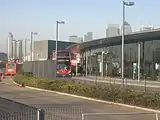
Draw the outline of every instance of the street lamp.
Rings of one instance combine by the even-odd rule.
[[[102,71],[101,72],[101,76],[103,79],[104,73],[104,66],[103,68],[104,64],[104,54],[107,55],[110,53],[107,51],[106,52],[102,49],[101,55],[101,59],[102,65],[101,63],[102,68],[101,66]],[[107,71],[106,72],[107,74]]]
[[[103,70],[104,66],[103,68],[104,63],[103,58],[104,60],[104,56],[105,52],[102,48],[101,57],[101,64],[102,62],[101,67],[101,71],[102,69],[101,74],[102,79],[104,75],[103,71],[105,70]]]
[[[31,51],[31,62],[32,60],[32,55],[33,47],[32,49],[33,45],[33,35],[38,35],[38,33],[36,32],[31,32],[30,35],[31,39],[30,37],[31,41],[31,49],[30,47]]]
[[[57,47],[58,43],[59,33],[59,24],[65,24],[65,21],[56,21],[56,42],[55,55],[55,60],[57,60],[57,53],[58,45]]]
[[[124,27],[125,19],[125,6],[133,6],[134,4],[134,2],[126,2],[123,0],[122,1],[122,70],[121,74],[123,85],[123,89],[124,87],[124,35],[125,31]]]
[[[57,70],[57,53],[58,45],[59,31],[59,24],[65,24],[65,21],[56,21],[56,41],[55,54],[55,62],[56,68]],[[55,78],[56,76],[56,71],[55,72]]]

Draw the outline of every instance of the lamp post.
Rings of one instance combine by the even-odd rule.
[[[55,62],[56,68],[57,70],[57,52],[58,46],[59,32],[59,24],[65,24],[65,21],[56,21],[56,40],[55,53]],[[55,72],[55,78],[56,76],[56,71]]]
[[[56,21],[56,42],[55,55],[55,60],[57,60],[57,53],[58,45],[59,33],[59,24],[65,24],[65,21]]]
[[[33,59],[32,58],[33,46],[33,35],[38,35],[38,33],[36,32],[31,32],[30,34],[31,44],[31,48],[30,46],[31,52],[31,62]]]
[[[138,82],[140,82],[140,65],[141,53],[141,45],[139,41],[138,44]]]
[[[134,4],[134,2],[126,2],[123,0],[122,1],[122,66],[121,75],[123,84],[122,82],[123,86],[124,89],[124,35],[125,31],[124,27],[125,19],[125,6],[133,6]]]
[[[103,69],[104,67],[103,68],[104,62],[104,53],[105,53],[103,49],[102,48],[101,57],[101,63],[102,61],[101,67],[102,71],[101,69],[101,76],[103,79],[104,73],[103,71],[105,70]]]

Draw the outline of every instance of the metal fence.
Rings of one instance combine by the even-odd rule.
[[[146,81],[142,80],[139,82],[136,80],[128,79],[124,79],[124,86],[125,88],[139,92],[159,92],[160,90],[160,82],[158,81]],[[123,86],[123,82],[121,78],[104,77],[104,78],[97,76],[86,76],[88,77],[82,76],[84,77],[76,77],[74,78],[78,80],[77,81],[88,84],[92,84],[94,85],[96,83],[106,85],[115,85],[113,86],[118,88]]]
[[[23,72],[26,73],[33,73],[33,76],[36,77],[40,77],[44,78],[51,79],[51,80],[55,78],[56,76],[55,77],[56,73],[55,75],[56,70],[56,66],[55,61],[51,60],[46,60],[44,61],[28,61],[23,63]]]
[[[83,113],[82,116],[82,120],[110,120],[114,119],[121,120],[159,120],[159,116],[158,113],[152,112],[141,113],[139,112],[131,112],[133,113],[128,112],[126,113]]]
[[[73,105],[56,104],[55,104],[50,104],[46,105],[35,105],[33,106],[39,107],[39,108],[44,110],[45,112],[45,120],[82,120],[82,118],[83,108],[79,106]]]
[[[0,97],[0,120],[44,120],[44,114],[45,114],[44,110],[39,109],[35,107],[20,103],[15,101]]]

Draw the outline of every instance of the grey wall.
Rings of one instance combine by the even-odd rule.
[[[55,80],[53,79],[57,77],[55,75],[56,70],[56,66],[55,61],[51,60],[46,60],[44,61],[32,61],[24,62],[23,67],[23,69],[24,73],[28,73],[29,72],[33,73],[34,78],[35,77],[46,78],[50,80]]]

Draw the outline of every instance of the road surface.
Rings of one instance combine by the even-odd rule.
[[[0,83],[0,96],[3,97],[21,102],[30,105],[34,105],[41,108],[45,108],[46,110],[47,115],[50,115],[50,119],[48,118],[47,120],[52,120],[53,118],[56,120],[66,120],[65,116],[66,117],[71,117],[73,118],[68,118],[71,120],[75,120],[73,117],[77,120],[80,120],[81,115],[82,111],[81,111],[83,108],[83,113],[125,113],[134,112],[143,113],[147,111],[138,110],[124,107],[123,107],[95,102],[76,98],[67,96],[63,96],[61,95],[33,90],[21,87],[16,86],[11,80],[4,80],[6,81]],[[96,119],[103,120],[155,120],[155,114],[141,114],[139,115],[97,115],[85,116],[85,120],[98,120]],[[76,108],[71,108],[71,106],[80,106]],[[59,111],[59,113],[56,113],[57,115],[50,113],[55,113],[55,111]],[[61,119],[57,117],[61,116]],[[67,114],[64,113],[66,112]]]

